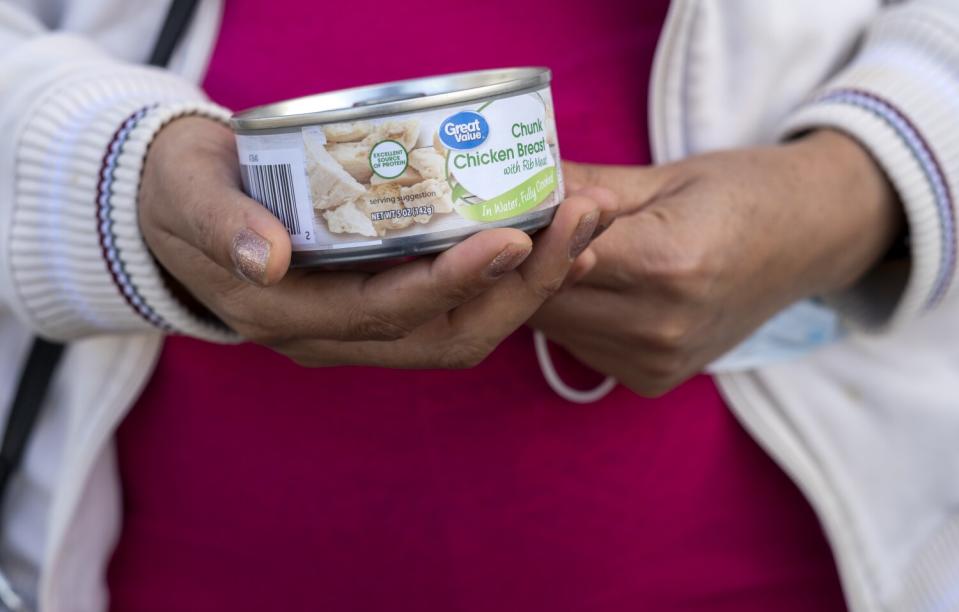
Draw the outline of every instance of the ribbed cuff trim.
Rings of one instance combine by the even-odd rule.
[[[848,291],[826,297],[828,303],[838,309],[843,316],[865,327],[876,327],[915,317],[931,306],[945,272],[941,263],[944,246],[944,232],[931,184],[915,149],[910,148],[903,132],[899,132],[888,116],[877,114],[874,108],[858,105],[873,99],[859,96],[853,92],[837,91],[821,98],[792,117],[786,125],[787,133],[794,133],[825,127],[843,131],[861,143],[883,168],[895,188],[904,207],[909,228],[911,255],[911,271],[905,286],[890,287],[878,282],[862,282]],[[898,127],[905,128],[908,124],[898,121]],[[885,108],[877,102],[875,108]]]
[[[9,260],[14,306],[42,336],[65,340],[101,333],[160,330],[187,334],[215,341],[234,341],[237,337],[217,323],[196,318],[166,288],[162,273],[139,234],[136,206],[139,179],[147,149],[155,134],[173,118],[194,113],[225,121],[228,111],[207,102],[198,88],[162,70],[119,65],[108,71],[100,67],[61,81],[24,112],[26,120],[18,136],[13,210],[10,225]]]
[[[105,156],[97,196],[98,231],[103,252],[114,285],[130,307],[145,321],[166,333],[179,333],[225,343],[236,337],[217,323],[197,317],[172,295],[165,283],[161,269],[152,257],[141,237],[137,220],[137,206],[139,182],[149,145],[157,133],[172,120],[188,115],[203,116],[226,123],[230,113],[218,106],[203,102],[147,106],[137,111],[126,120],[116,134]]]
[[[856,64],[831,82],[825,90],[787,120],[783,130],[784,137],[820,127],[827,127],[843,131],[859,141],[881,166],[898,193],[908,224],[911,254],[911,270],[904,288],[890,286],[895,280],[891,275],[884,286],[879,273],[837,299],[839,305],[855,305],[842,313],[869,325],[895,325],[936,307],[955,292],[957,268],[957,188],[959,184],[959,124],[954,120],[959,111],[959,70],[952,70],[931,53],[910,58],[917,51],[889,43],[868,48]]]

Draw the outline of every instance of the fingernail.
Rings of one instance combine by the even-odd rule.
[[[233,240],[231,254],[231,258],[237,272],[243,278],[255,284],[262,285],[266,283],[267,270],[271,249],[270,242],[251,229],[245,228],[237,233]]]
[[[592,236],[591,241],[595,240],[607,230],[610,226],[610,224],[603,225],[598,225]]]
[[[572,261],[581,254],[590,243],[599,220],[599,211],[594,210],[581,218],[573,234],[569,247],[569,257]]]
[[[527,258],[531,251],[530,246],[524,246],[512,244],[504,248],[490,263],[487,269],[487,276],[494,279],[498,278],[515,269]]]

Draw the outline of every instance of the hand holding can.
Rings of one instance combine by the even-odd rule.
[[[356,364],[419,368],[473,366],[485,357],[503,338],[525,322],[547,298],[560,288],[575,258],[585,248],[598,226],[610,223],[618,208],[611,193],[596,187],[567,199],[557,210],[554,222],[534,239],[514,228],[497,228],[476,233],[438,256],[421,258],[376,274],[352,271],[326,272],[287,269],[293,249],[287,229],[275,216],[241,191],[235,145],[232,132],[215,122],[199,118],[176,119],[159,133],[148,154],[139,201],[140,222],[144,237],[157,259],[175,280],[204,307],[245,338],[270,347],[303,364],[314,366]]]

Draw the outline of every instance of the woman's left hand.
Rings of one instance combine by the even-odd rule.
[[[904,224],[898,200],[878,165],[855,141],[835,131],[818,131],[787,145],[708,154],[658,168],[567,164],[563,169],[570,190],[598,184],[620,195],[622,215],[578,259],[567,287],[545,304],[529,322],[590,367],[614,377],[639,394],[657,396],[673,388],[742,340],[772,315],[800,298],[832,292],[852,285],[884,255]]]

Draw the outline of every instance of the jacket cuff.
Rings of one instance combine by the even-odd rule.
[[[899,196],[907,220],[911,261],[886,261],[879,264],[851,290],[824,298],[852,323],[863,328],[893,326],[931,310],[955,293],[956,259],[956,200],[959,177],[959,125],[954,119],[959,110],[959,77],[949,66],[950,59],[945,52],[938,56],[933,52],[944,33],[929,24],[905,20],[890,21],[878,30],[855,63],[829,83],[816,97],[786,120],[781,135],[786,138],[815,128],[828,127],[849,134],[868,150],[889,178]],[[922,50],[902,43],[902,39],[929,41]],[[943,50],[955,44],[940,40]]]
[[[137,198],[141,172],[150,142],[167,122],[187,114],[201,115],[226,122],[229,111],[208,102],[196,87],[160,70],[120,67],[111,74],[86,75],[61,82],[32,108],[17,145],[15,197],[10,240],[10,271],[16,293],[17,309],[41,335],[65,341],[97,333],[158,330],[169,333],[179,333],[219,342],[235,341],[236,336],[218,322],[197,317],[169,291],[161,269],[142,240],[137,221]]]

